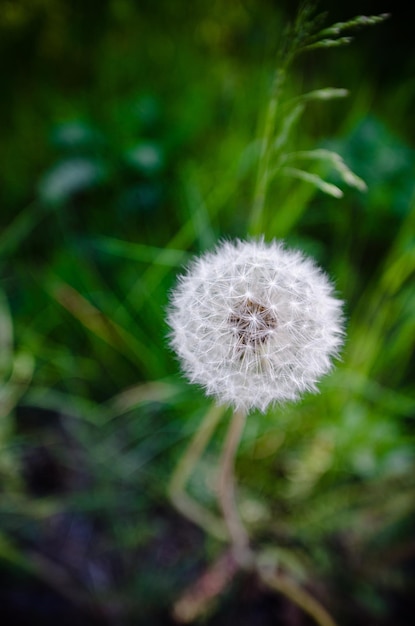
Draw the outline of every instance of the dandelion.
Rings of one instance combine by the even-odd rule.
[[[268,243],[262,240],[223,242],[214,250],[193,261],[172,293],[168,318],[171,329],[171,345],[178,355],[183,369],[190,381],[202,385],[208,395],[212,395],[221,403],[246,412],[255,408],[265,411],[271,404],[298,399],[304,391],[317,391],[316,382],[331,369],[333,357],[337,356],[343,337],[341,301],[335,297],[333,287],[324,272],[311,260],[298,251],[289,250],[279,241]]]

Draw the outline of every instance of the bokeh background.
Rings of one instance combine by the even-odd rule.
[[[0,0],[1,125],[0,186],[0,600],[2,624],[105,626],[174,624],[171,608],[187,587],[220,555],[224,546],[175,511],[165,489],[174,468],[210,405],[200,390],[185,383],[166,342],[165,310],[175,277],[191,255],[212,247],[222,236],[245,237],[256,177],[250,147],[260,134],[278,43],[298,3],[272,0],[173,0]],[[395,2],[320,2],[319,9],[328,11],[327,24],[362,14],[391,12],[390,20],[357,33],[351,46],[311,51],[293,64],[286,88],[287,102],[305,92],[324,87],[348,88],[348,98],[310,102],[287,139],[287,151],[323,148],[337,151],[368,186],[366,193],[347,187],[329,167],[316,172],[343,189],[343,198],[334,199],[306,181],[276,179],[268,193],[266,238],[279,237],[311,254],[333,278],[346,307],[348,337],[341,363],[321,384],[321,393],[263,415],[250,415],[237,463],[241,512],[256,545],[270,550],[283,568],[326,605],[341,625],[407,625],[414,611],[415,542],[415,396],[413,384],[415,327],[415,238],[414,177],[415,153],[413,11]],[[233,579],[204,617],[204,624],[303,625],[311,623],[299,609],[245,574]],[[213,509],[212,487],[224,429],[220,426],[188,487],[197,499]]]

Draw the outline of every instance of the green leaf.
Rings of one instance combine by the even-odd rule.
[[[39,187],[39,191],[40,199],[47,204],[51,204],[55,205],[64,203],[77,193],[99,186],[107,177],[107,170],[105,166],[102,162],[85,158],[73,158],[60,163],[47,172],[40,182]]]
[[[162,248],[134,242],[130,242],[114,238],[102,236],[94,238],[91,244],[94,248],[105,253],[137,261],[174,267],[180,266],[188,259],[188,253],[184,251],[170,248]]]

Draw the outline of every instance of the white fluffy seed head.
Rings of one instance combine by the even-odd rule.
[[[281,242],[247,241],[223,242],[213,251],[193,261],[172,292],[168,317],[171,345],[179,357],[184,372],[191,381],[202,385],[208,395],[214,395],[220,403],[246,410],[256,408],[264,411],[273,403],[296,399],[307,390],[316,391],[316,382],[332,368],[332,357],[337,356],[343,337],[342,303],[333,295],[333,288],[327,277],[312,261],[299,252],[286,249]]]

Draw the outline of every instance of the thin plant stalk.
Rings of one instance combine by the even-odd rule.
[[[219,491],[218,496],[224,519],[231,541],[236,561],[241,565],[245,567],[251,564],[252,560],[249,545],[249,539],[248,534],[242,522],[237,510],[235,490],[235,478],[234,473],[235,457],[243,432],[246,420],[246,411],[242,410],[235,410],[233,414],[224,445],[220,463],[219,486]]]
[[[254,194],[252,211],[250,221],[250,234],[257,235],[263,231],[263,215],[266,199],[267,188],[269,180],[270,161],[272,152],[272,147],[271,143],[274,135],[277,112],[280,94],[285,80],[285,68],[278,68],[275,73],[271,92],[265,117],[264,130],[262,138]]]

